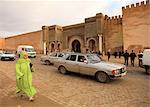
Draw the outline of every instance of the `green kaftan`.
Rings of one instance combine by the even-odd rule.
[[[30,62],[32,62],[28,59],[25,59],[23,58],[25,54],[25,52],[22,52],[20,55],[20,57],[17,62],[16,65],[16,78],[17,92],[21,92],[25,93],[28,97],[31,97],[35,95],[36,91],[34,87],[32,85],[32,73],[30,67]]]

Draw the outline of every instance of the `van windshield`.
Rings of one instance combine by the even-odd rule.
[[[35,52],[34,48],[25,48],[25,51],[28,52]]]

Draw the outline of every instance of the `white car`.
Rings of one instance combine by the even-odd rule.
[[[150,75],[150,49],[145,49],[143,53],[143,60],[142,58],[144,68],[145,68],[147,74]]]
[[[126,70],[126,66],[121,64],[107,62],[101,61],[101,60],[97,55],[91,54],[74,53],[69,53],[62,58],[63,59],[58,59],[54,64],[58,69],[60,73],[64,74],[68,72],[69,71],[84,74],[94,76],[97,80],[98,81],[103,83],[107,82],[112,78],[125,76],[127,72]]]
[[[5,60],[9,60],[14,61],[16,58],[15,54],[11,51],[2,51],[4,52],[0,52],[0,60],[4,61]]]
[[[57,59],[62,57],[66,54],[65,53],[59,52],[52,52],[54,53],[49,53],[51,54],[41,56],[40,60],[41,62],[42,63],[48,65],[53,64],[56,59],[57,61]]]

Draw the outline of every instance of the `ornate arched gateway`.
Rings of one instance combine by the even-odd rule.
[[[51,50],[49,51],[54,52],[55,50],[55,44],[53,42],[51,45]]]
[[[97,51],[97,47],[96,49],[97,45],[97,40],[94,38],[89,38],[87,41],[87,49],[88,47],[89,51],[93,51],[93,52]]]
[[[68,47],[70,51],[78,52],[82,52],[84,47],[83,48],[84,41],[82,36],[73,36],[69,38],[68,41],[68,45],[69,43]]]
[[[89,42],[89,50],[92,51],[96,51],[96,49],[95,40],[91,39]]]
[[[78,40],[74,40],[72,43],[72,51],[77,52],[81,52],[81,45],[79,41]]]

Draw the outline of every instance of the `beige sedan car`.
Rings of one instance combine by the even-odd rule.
[[[40,60],[42,64],[44,64],[48,65],[53,64],[56,59],[61,58],[65,55],[65,53],[59,52],[54,52],[50,53],[51,54],[41,56]]]
[[[118,77],[121,77],[125,75],[126,75],[127,71],[126,70],[126,66],[121,64],[113,63],[106,62],[102,61],[101,60],[97,55],[93,54],[89,54],[75,53],[68,53],[61,59],[57,59],[59,60],[55,61],[54,66],[56,66],[58,69],[60,73],[64,74],[70,71],[70,72],[74,72],[78,73],[83,74],[94,76],[97,80],[98,81],[103,83],[110,82],[108,81],[112,78]]]

